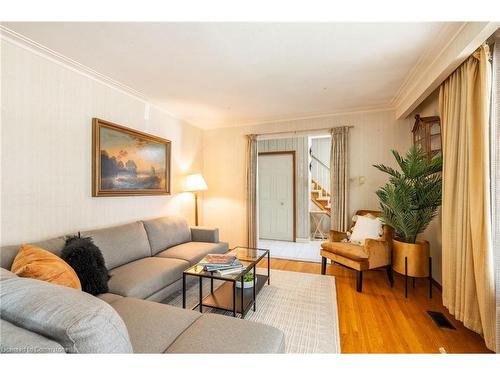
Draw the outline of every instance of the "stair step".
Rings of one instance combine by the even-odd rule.
[[[328,202],[329,200],[329,198],[327,197],[319,197],[315,199],[319,201],[324,201]]]
[[[321,190],[314,189],[310,191],[313,193],[320,193],[323,191]]]

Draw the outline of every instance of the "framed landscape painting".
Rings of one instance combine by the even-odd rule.
[[[92,193],[94,197],[106,196],[153,195],[170,194],[170,165],[171,141],[144,133],[100,119],[93,118],[93,180]]]

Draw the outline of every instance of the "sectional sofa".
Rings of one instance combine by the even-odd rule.
[[[164,217],[107,228],[82,232],[81,236],[90,236],[102,252],[110,275],[109,292],[95,297],[86,293],[40,281],[20,278],[8,271],[20,246],[5,246],[0,248],[0,264],[1,268],[0,297],[1,324],[0,347],[2,352],[80,352],[189,353],[279,353],[284,351],[284,334],[279,330],[270,326],[214,314],[204,314],[159,303],[181,288],[182,272],[191,265],[196,263],[209,253],[225,253],[228,249],[228,244],[219,241],[218,230],[190,226],[182,217]],[[59,255],[65,243],[65,237],[61,236],[34,244]]]

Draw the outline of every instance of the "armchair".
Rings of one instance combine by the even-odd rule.
[[[326,274],[326,262],[329,258],[333,264],[339,264],[357,272],[357,279],[356,288],[358,292],[362,292],[362,271],[385,267],[390,285],[393,286],[393,277],[391,265],[392,242],[393,232],[391,226],[383,225],[383,236],[379,239],[366,239],[363,245],[346,242],[341,241],[347,238],[347,233],[330,230],[329,241],[321,244],[320,254],[322,258],[321,274]],[[369,214],[379,217],[382,213],[378,211],[362,210],[358,210],[355,215],[362,216]],[[351,222],[351,229],[355,223]]]

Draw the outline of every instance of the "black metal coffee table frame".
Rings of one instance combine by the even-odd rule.
[[[201,313],[204,307],[212,308],[232,312],[234,317],[239,313],[242,320],[251,307],[256,311],[256,296],[266,282],[270,286],[270,251],[267,249],[253,248],[238,246],[228,251],[227,254],[240,249],[262,251],[255,260],[249,261],[242,259],[240,261],[249,263],[247,267],[237,275],[220,276],[216,271],[201,271],[195,267],[200,267],[202,266],[194,265],[183,272],[183,285],[182,289],[183,297],[182,306],[186,309],[186,277],[191,276],[198,277],[199,281],[199,303],[192,308],[194,310],[198,308]],[[267,275],[257,274],[256,269],[257,264],[267,256]],[[243,288],[244,283],[243,276],[252,270],[254,276],[252,288]],[[210,295],[203,297],[203,278],[210,279]],[[221,280],[225,282],[214,290],[214,280]],[[241,288],[236,287],[236,281],[241,281]]]

